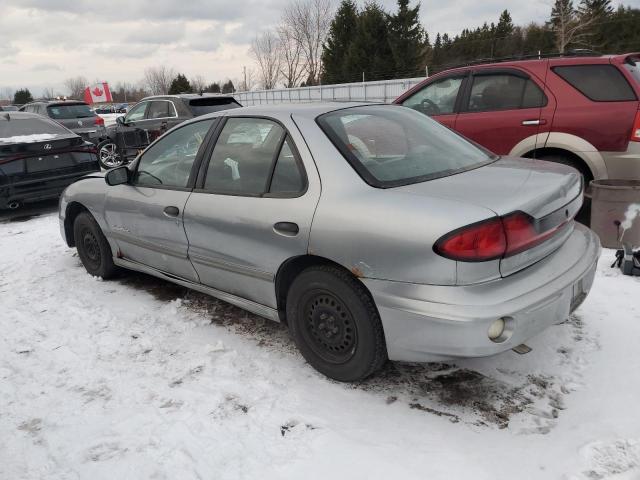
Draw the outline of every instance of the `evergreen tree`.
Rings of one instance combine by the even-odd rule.
[[[228,82],[224,83],[224,84],[222,87],[222,93],[225,94],[230,94],[234,92],[235,90],[235,88],[233,83],[230,79]]]
[[[192,93],[192,88],[186,76],[182,74],[178,74],[173,80],[168,93],[172,95],[183,93]]]
[[[398,0],[398,10],[396,14],[388,16],[389,30],[389,42],[395,65],[396,71],[401,75],[409,75],[414,76],[417,71],[422,69],[424,62],[425,46],[426,36],[424,30],[421,25],[419,19],[420,4],[419,3],[413,8],[409,8],[409,0]]]
[[[514,53],[514,45],[512,44],[514,31],[515,29],[510,13],[505,9],[501,14],[497,25],[495,28],[495,34],[491,57],[501,57],[511,55]]]
[[[358,15],[357,7],[353,0],[343,0],[338,9],[334,18],[331,23],[329,35],[323,50],[322,60],[323,64],[323,81],[325,84],[330,83],[340,83],[348,81],[345,62],[347,53],[357,27]]]
[[[361,79],[364,72],[366,80],[381,80],[395,77],[395,64],[389,41],[389,25],[386,14],[379,4],[372,2],[367,4],[358,17],[357,26],[353,40],[349,48],[345,62],[345,73],[349,81],[356,81]]]
[[[590,23],[587,30],[585,44],[590,48],[594,50],[598,50],[606,48],[610,39],[618,37],[620,35],[615,35],[612,37],[605,32],[605,24],[610,21],[614,11],[611,0],[582,0],[577,8],[578,15],[581,21]]]
[[[28,103],[33,101],[33,98],[28,88],[24,88],[24,89],[17,90],[14,95],[14,104],[20,105]]]
[[[221,93],[221,87],[219,83],[215,82],[206,87],[204,90],[205,92],[210,93]]]

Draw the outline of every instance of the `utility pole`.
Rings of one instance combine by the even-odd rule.
[[[244,78],[244,91],[246,91],[248,90],[247,85],[246,66],[243,66]]]

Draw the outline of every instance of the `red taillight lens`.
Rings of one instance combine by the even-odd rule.
[[[502,257],[506,249],[506,240],[502,223],[501,218],[494,218],[462,228],[442,237],[435,245],[434,250],[439,254],[449,259],[464,261],[484,261]]]
[[[523,212],[518,211],[502,217],[491,219],[464,227],[444,236],[435,243],[434,250],[440,255],[454,260],[471,262],[492,260],[512,256],[538,245],[554,235],[566,222],[542,232],[537,231],[535,219]]]
[[[103,118],[99,116],[97,116],[96,115],[94,124],[104,126],[105,123]]]
[[[631,137],[631,141],[633,141],[640,142],[640,110],[639,110],[636,115],[632,131]]]

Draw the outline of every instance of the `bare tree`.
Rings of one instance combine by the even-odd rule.
[[[555,35],[557,48],[560,53],[565,53],[567,46],[573,43],[583,43],[589,36],[588,28],[599,18],[595,16],[578,15],[571,0],[556,0],[553,6],[551,16],[551,25]]]
[[[0,91],[0,99],[13,101],[14,97],[14,90],[10,87],[3,87]]]
[[[250,52],[258,64],[259,74],[263,89],[273,89],[276,85],[280,76],[280,52],[278,36],[271,31],[267,31],[255,37],[251,45]]]
[[[42,97],[46,99],[52,99],[56,97],[56,95],[54,89],[50,87],[46,87],[48,88],[44,88],[42,93]]]
[[[78,99],[82,99],[84,95],[84,92],[88,85],[88,82],[86,78],[82,76],[78,76],[76,77],[68,78],[63,82],[68,94],[69,98]]]
[[[321,70],[321,58],[323,46],[328,34],[332,17],[332,11],[331,0],[293,0],[285,9],[282,22],[290,28],[293,38],[300,46],[309,82],[314,84],[318,82]]]
[[[197,76],[191,78],[189,81],[190,84],[194,93],[199,93],[203,92],[206,88],[207,84],[203,76],[201,75],[195,75]]]
[[[145,69],[144,76],[144,83],[152,95],[166,95],[169,91],[172,82],[176,75],[175,69],[163,66],[151,67]]]
[[[239,79],[234,79],[230,81],[236,86],[237,86],[236,91],[249,91],[253,89],[258,86],[258,83],[256,71],[252,68],[248,68],[244,67],[243,70],[242,77]]]
[[[290,88],[296,87],[302,79],[305,69],[301,56],[302,52],[301,44],[296,41],[292,30],[290,26],[283,22],[276,29],[279,41],[280,73],[285,83],[285,87]]]

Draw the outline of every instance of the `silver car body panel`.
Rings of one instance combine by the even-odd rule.
[[[309,188],[297,198],[244,197],[158,189],[136,189],[130,186],[108,187],[100,175],[73,184],[64,192],[60,205],[61,232],[66,235],[64,224],[68,205],[73,202],[86,207],[99,223],[112,248],[115,264],[154,275],[214,296],[271,319],[278,318],[275,283],[279,268],[288,260],[304,254],[325,258],[351,271],[370,290],[381,315],[390,358],[400,360],[421,360],[433,355],[473,356],[494,354],[521,343],[550,324],[564,320],[569,312],[574,288],[589,291],[600,246],[595,234],[569,220],[552,240],[516,256],[509,261],[457,262],[434,253],[433,244],[442,236],[462,226],[521,209],[538,219],[579,208],[580,177],[569,167],[537,161],[505,159],[471,171],[405,187],[378,189],[366,184],[315,123],[317,116],[352,104],[313,104],[252,107],[218,112],[209,116],[259,116],[277,119],[289,130],[306,170]],[[504,315],[514,319],[515,330],[508,342],[497,344],[487,339],[488,322]],[[295,222],[299,228],[298,236],[286,236],[274,231],[275,222]],[[159,213],[166,204],[180,207],[182,218],[164,219]]]

